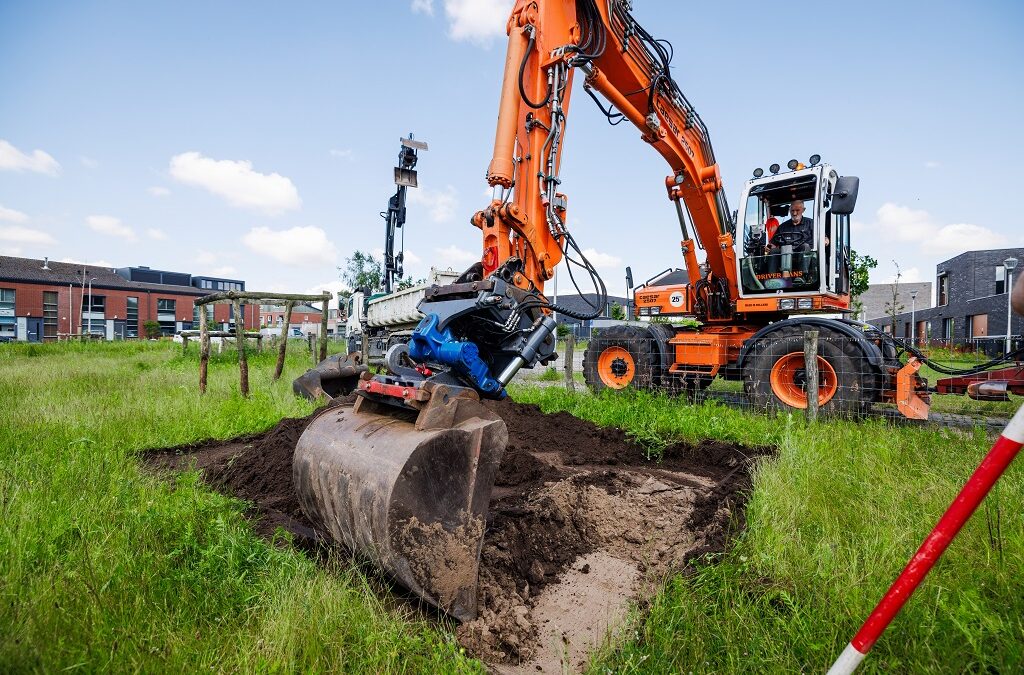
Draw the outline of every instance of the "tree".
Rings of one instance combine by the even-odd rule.
[[[418,280],[414,281],[411,276],[407,276],[406,278],[399,281],[396,287],[396,290],[399,291],[405,290],[414,286],[415,285],[426,284],[426,278],[422,278]]]
[[[893,261],[896,268],[896,273],[893,284],[891,286],[891,301],[887,302],[885,306],[886,315],[890,318],[891,335],[895,336],[897,331],[897,316],[906,308],[899,300],[899,281],[902,275],[898,264],[894,259]]]
[[[162,335],[161,327],[158,321],[152,320],[148,320],[143,323],[143,330],[147,339],[159,339]]]
[[[373,257],[372,254],[366,253],[356,250],[353,255],[345,260],[345,266],[339,268],[342,280],[353,289],[365,290],[370,293],[377,292],[383,288],[383,269],[382,262]]]
[[[863,311],[863,304],[859,298],[868,290],[870,283],[870,271],[878,266],[878,261],[869,255],[860,255],[855,251],[851,249],[850,258],[851,267],[850,278],[851,284],[850,288],[851,308],[854,312],[854,316],[858,317]]]
[[[615,302],[609,306],[609,317],[616,320],[625,320],[625,311],[623,307],[619,303]]]

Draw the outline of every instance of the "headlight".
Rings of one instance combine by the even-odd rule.
[[[650,307],[650,314],[653,315],[660,315],[660,307]]]
[[[813,309],[813,302],[811,298],[801,298],[797,300],[797,309]]]
[[[644,316],[646,316],[650,315],[650,308],[648,307],[643,307],[639,308],[639,315]]]
[[[795,300],[791,298],[787,299],[780,299],[778,302],[778,310],[791,310],[795,308]]]

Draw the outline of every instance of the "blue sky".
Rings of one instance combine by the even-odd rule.
[[[467,221],[489,199],[483,175],[489,161],[502,69],[508,0],[398,0],[374,3],[0,2],[0,253],[169,269],[244,278],[253,289],[300,292],[338,285],[336,268],[353,250],[383,247],[383,222],[378,215],[390,195],[398,137],[411,131],[431,145],[419,163],[421,189],[414,191],[406,237],[410,273],[421,277],[431,265],[463,267],[479,252],[479,233]],[[841,172],[862,177],[853,246],[881,260],[875,282],[892,276],[895,259],[910,279],[931,280],[936,262],[966,249],[1024,244],[1016,197],[1024,143],[1019,121],[1024,104],[1024,8],[1011,2],[704,3],[634,0],[634,16],[653,33],[675,44],[674,75],[709,127],[732,206],[752,168],[818,153]],[[562,173],[572,228],[582,248],[592,249],[611,290],[621,292],[624,265],[631,265],[638,281],[680,263],[674,211],[663,195],[666,166],[627,123],[611,128],[586,96],[576,96],[570,114]]]

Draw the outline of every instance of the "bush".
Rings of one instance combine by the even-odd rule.
[[[144,334],[147,339],[159,339],[162,335],[161,327],[158,321],[150,320],[143,323],[143,328]]]
[[[570,326],[568,324],[560,323],[556,325],[556,334],[558,339],[563,340],[570,334],[571,330]]]

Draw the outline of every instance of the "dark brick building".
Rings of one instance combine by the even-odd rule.
[[[158,321],[165,335],[192,328],[198,317],[195,299],[219,290],[244,290],[244,281],[199,276],[134,267],[117,269],[72,263],[0,256],[0,341],[12,340],[38,342],[87,333],[109,340],[138,338],[142,334],[145,321]],[[233,324],[233,308],[228,305],[215,305],[212,318],[217,328],[226,329]],[[258,306],[244,306],[246,328],[256,329],[259,325]]]
[[[974,344],[993,352],[1001,349],[1007,333],[1008,299],[1009,286],[1024,269],[1024,248],[1006,248],[966,252],[937,264],[935,285],[936,293],[934,308],[915,311],[916,339],[959,345]],[[895,336],[911,337],[911,313],[907,311],[896,316]],[[1010,334],[1019,340],[1024,328],[1024,318],[1013,314]],[[884,330],[892,330],[892,321],[889,316],[868,321]],[[1008,275],[1003,262],[1010,258],[1015,258],[1019,261],[1008,284]]]

